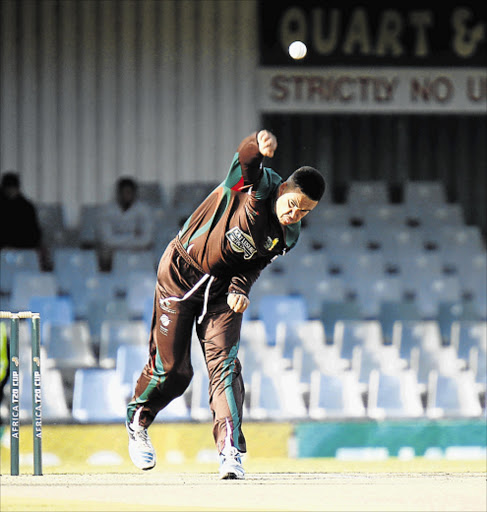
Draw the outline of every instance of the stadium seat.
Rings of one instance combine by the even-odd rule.
[[[421,207],[421,214],[420,223],[422,231],[424,231],[427,236],[431,233],[432,234],[441,226],[455,226],[460,227],[465,225],[462,206],[459,204],[448,204],[427,203]]]
[[[415,303],[411,301],[402,300],[398,301],[390,301],[386,300],[386,301],[381,302],[378,317],[377,317],[381,324],[385,343],[391,343],[393,336],[393,326],[396,321],[403,321],[407,320],[412,321],[420,321],[421,319],[420,315]]]
[[[348,291],[343,277],[335,275],[316,276],[310,272],[306,279],[300,280],[299,284],[296,288],[306,301],[309,317],[313,319],[321,318],[322,314],[323,303],[335,302],[342,303],[346,301],[347,297],[350,292]]]
[[[76,285],[76,291],[71,295],[74,305],[76,318],[88,318],[89,314],[89,305],[93,300],[109,302],[116,298],[117,292],[118,282],[112,274],[100,272],[85,279],[81,274],[77,276],[75,281]]]
[[[382,302],[397,301],[398,302],[402,300],[404,295],[403,282],[399,276],[385,275],[381,277],[365,274],[362,278],[356,280],[355,288],[357,295],[357,302],[360,304],[361,318],[376,318],[380,315]]]
[[[67,240],[66,228],[64,220],[64,216],[63,205],[60,203],[38,203],[36,206],[38,219],[42,232],[42,237],[43,245],[50,248],[62,246],[66,244]]]
[[[323,226],[324,230],[334,227],[340,228],[349,227],[352,215],[348,204],[325,203],[321,202],[310,217],[306,219],[310,226],[316,224]]]
[[[291,360],[293,356],[294,349],[299,346],[312,346],[317,352],[320,347],[324,348],[326,343],[326,336],[323,324],[320,320],[308,320],[293,323],[285,322],[279,322],[276,327],[276,347],[284,358]]]
[[[152,208],[164,206],[165,202],[164,194],[162,186],[159,181],[144,181],[138,183],[138,187],[137,194],[139,200],[147,204]]]
[[[485,398],[487,386],[487,348],[483,344],[478,347],[472,347],[469,353],[468,366],[471,372],[473,373],[475,381],[478,387],[479,393],[483,393]]]
[[[353,210],[372,203],[378,205],[383,205],[388,203],[389,201],[388,187],[386,182],[382,181],[352,181],[349,185],[347,197],[347,203],[352,210]]]
[[[43,331],[47,355],[47,359],[46,363],[53,367],[61,369],[68,369],[88,367],[92,367],[97,364],[90,338],[88,325],[83,321],[78,321],[70,324],[48,324]]]
[[[307,416],[306,408],[303,397],[300,391],[297,373],[292,371],[287,371],[271,374],[256,371],[251,377],[250,403],[249,414],[251,419],[258,420],[288,420],[301,419]]]
[[[416,289],[416,304],[420,313],[423,318],[436,318],[439,313],[439,306],[440,302],[458,302],[461,298],[461,293],[460,284],[457,276],[439,276],[419,283]]]
[[[381,325],[378,321],[344,320],[340,320],[335,325],[333,337],[333,342],[338,347],[340,358],[352,360],[353,350],[356,346],[369,351],[377,351],[382,347],[383,341]]]
[[[398,372],[406,367],[406,363],[403,359],[399,358],[399,352],[396,346],[390,345],[371,349],[367,347],[355,346],[352,351],[351,366],[351,370],[357,374],[359,383],[363,385],[364,392],[366,390],[369,383],[370,376],[372,371],[381,371],[389,373],[394,372]]]
[[[292,360],[292,369],[296,372],[302,391],[309,391],[311,380],[311,375],[313,371],[320,371],[320,365],[316,353],[306,346],[296,346],[293,351]],[[326,346],[326,350],[332,348]]]
[[[12,293],[13,280],[17,272],[22,271],[40,272],[40,265],[37,251],[33,249],[2,249],[0,252],[0,292],[8,294]]]
[[[253,285],[249,295],[250,303],[246,313],[247,318],[252,319],[258,319],[260,314],[262,299],[272,294],[276,294],[284,296],[288,295],[290,291],[287,280],[281,279],[280,274],[273,274],[270,270],[270,268],[265,268],[258,280]]]
[[[400,358],[410,362],[412,349],[416,348],[420,350],[427,350],[435,352],[440,350],[441,344],[441,334],[437,322],[433,321],[409,320],[399,320],[394,323],[392,338],[392,343],[398,348]]]
[[[454,346],[441,347],[433,350],[423,347],[412,349],[411,362],[411,368],[416,372],[418,383],[426,387],[431,371],[437,371],[441,374],[448,375],[452,375],[457,373],[461,370],[465,369],[466,365],[464,361],[458,358],[456,350]]]
[[[446,203],[446,195],[443,183],[435,181],[407,181],[404,186],[404,201],[409,209],[414,212],[414,207],[434,203],[440,205]]]
[[[86,321],[89,327],[91,339],[94,347],[98,348],[100,344],[101,334],[101,328],[104,321],[125,321],[130,320],[127,302],[124,298],[115,298],[109,297],[103,298],[103,293],[99,299],[96,294],[93,294],[86,307]]]
[[[122,277],[133,271],[146,271],[155,273],[155,265],[153,253],[149,250],[143,250],[139,251],[135,250],[126,250],[118,249],[113,252],[111,272],[116,275]]]
[[[455,300],[451,300],[439,301],[438,308],[437,320],[439,324],[442,338],[444,344],[449,344],[451,341],[452,327],[453,323],[458,321],[467,322],[473,322],[481,320],[472,302],[457,299]]]
[[[481,321],[457,320],[452,323],[451,328],[451,343],[456,349],[458,357],[468,361],[471,349],[475,347],[479,349],[487,350],[487,322]]]
[[[73,295],[77,293],[80,283],[98,274],[98,263],[96,253],[94,249],[83,250],[76,248],[56,247],[53,252],[54,269],[53,269],[60,291],[65,294]]]
[[[405,418],[415,418],[423,416],[424,412],[420,396],[420,390],[414,372],[407,370],[391,373],[387,373],[374,369],[370,375],[368,390],[368,401],[367,414],[370,418],[377,419],[392,418],[396,419]]]
[[[403,204],[366,204],[363,210],[366,231],[368,235],[372,234],[375,235],[380,232],[379,229],[400,229],[405,227],[406,213],[405,208]]]
[[[322,302],[320,318],[324,326],[327,340],[331,341],[333,338],[336,322],[344,320],[358,320],[362,319],[362,315],[359,302],[353,301],[346,301],[326,300]]]
[[[437,371],[432,371],[429,376],[427,394],[427,402],[426,413],[429,418],[452,417],[479,417],[482,413],[482,409],[472,373],[468,371],[462,372],[452,375],[443,375]]]
[[[320,420],[327,418],[360,418],[365,417],[365,408],[362,400],[360,387],[355,372],[342,372],[334,374],[325,374],[318,371],[314,371],[311,376],[309,415],[311,419]]]
[[[15,273],[13,279],[12,292],[10,301],[11,308],[17,311],[23,311],[28,309],[30,300],[32,296],[43,297],[47,296],[51,297],[57,295],[57,285],[55,277],[52,273],[29,271],[22,271]]]
[[[154,295],[156,283],[156,273],[153,271],[132,271],[127,273],[127,291],[126,298],[128,313],[132,319],[142,319],[144,315],[146,304],[150,299],[151,307],[154,301]]]
[[[149,358],[148,347],[141,345],[122,345],[117,350],[115,368],[119,377],[120,383],[125,399],[129,399],[134,390],[134,375],[136,380],[140,375]]]
[[[114,422],[119,423],[123,422],[126,416],[126,405],[120,385],[118,373],[113,369],[108,369],[93,368],[89,369],[78,369],[75,374],[73,390],[73,397],[72,414],[74,419],[82,423],[107,423]]]
[[[67,296],[32,296],[29,301],[28,309],[31,311],[40,313],[43,329],[48,325],[66,325],[72,323],[74,320],[74,307],[71,298]]]
[[[107,320],[102,323],[101,330],[99,361],[100,366],[104,368],[111,368],[115,366],[117,351],[120,346],[125,345],[132,345],[147,346],[148,340],[147,333],[143,321],[117,320]]]
[[[259,317],[264,323],[266,332],[267,342],[271,346],[276,344],[276,329],[279,322],[292,323],[300,322],[308,319],[308,315],[306,303],[303,297],[299,296],[277,295],[267,295],[261,299],[259,306]]]
[[[100,212],[104,205],[88,205],[86,204],[81,206],[79,234],[78,235],[80,246],[83,248],[94,248],[96,244],[99,228]]]

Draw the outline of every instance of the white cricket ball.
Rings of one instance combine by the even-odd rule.
[[[288,50],[289,54],[293,59],[297,60],[301,59],[305,57],[307,53],[307,48],[305,44],[301,41],[297,40],[297,41],[292,42],[289,46]]]

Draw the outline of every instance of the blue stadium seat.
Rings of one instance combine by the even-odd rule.
[[[481,319],[476,310],[473,302],[460,300],[458,298],[455,300],[441,300],[438,305],[438,309],[437,320],[439,324],[442,338],[444,344],[449,344],[451,340],[452,328],[454,322],[463,321],[461,322],[467,321],[471,322],[476,321],[480,321]]]
[[[411,359],[411,353],[414,348],[421,350],[435,351],[439,351],[441,344],[441,334],[437,322],[433,321],[411,320],[399,320],[394,323],[392,339],[393,345],[397,346],[399,350],[399,356],[409,362]]]
[[[482,413],[482,409],[472,373],[470,372],[461,372],[451,375],[443,375],[436,371],[432,371],[428,381],[426,414],[431,418],[448,417],[480,417]]]
[[[73,295],[77,293],[81,282],[95,276],[96,277],[98,273],[98,263],[96,253],[94,249],[83,250],[76,248],[59,247],[54,249],[53,254],[54,267],[53,271],[56,277],[60,291],[66,294]]]
[[[370,418],[377,419],[392,418],[396,419],[407,418],[415,418],[423,416],[424,412],[420,395],[420,388],[417,381],[416,376],[410,369],[392,373],[385,373],[378,370],[373,370],[370,375],[368,390],[368,403],[367,414]]]
[[[263,372],[255,371],[251,379],[250,402],[249,414],[251,419],[260,420],[286,420],[301,419],[307,416],[306,408],[303,397],[300,390],[298,377],[296,373],[291,371],[285,371],[278,374],[271,374],[264,371]]]
[[[144,315],[146,304],[149,299],[153,305],[156,282],[156,273],[153,271],[129,271],[127,275],[127,289],[126,300],[129,314],[132,319],[142,319]]]
[[[74,321],[74,307],[71,298],[67,296],[32,296],[29,301],[28,309],[31,311],[40,313],[41,317],[42,327],[43,328],[47,325],[68,325]]]
[[[102,273],[100,272],[85,279],[81,274],[77,276],[75,281],[77,285],[76,290],[71,296],[74,304],[76,318],[88,318],[89,314],[89,305],[93,300],[108,302],[112,301],[117,297],[118,283],[115,277],[110,273]]]
[[[314,371],[311,377],[309,415],[312,419],[321,420],[327,418],[360,418],[365,417],[365,409],[361,395],[361,389],[355,373],[351,372],[342,372],[334,374],[325,374],[318,371]]]
[[[278,295],[267,295],[261,299],[259,306],[259,317],[264,323],[266,331],[267,341],[269,345],[276,345],[276,329],[279,322],[290,323],[300,322],[308,319],[308,313],[305,299],[300,296]]]
[[[61,369],[70,369],[88,367],[94,367],[97,363],[91,342],[88,326],[83,320],[69,324],[48,324],[43,331],[46,348],[48,363],[52,366]]]
[[[101,330],[99,361],[100,366],[107,368],[114,367],[116,361],[117,351],[121,345],[132,345],[147,346],[148,340],[147,332],[143,321],[117,320],[107,320],[102,323]]]
[[[468,362],[471,349],[475,347],[479,350],[487,350],[487,322],[483,321],[467,320],[455,320],[451,326],[451,343],[456,349],[458,357]]]
[[[133,271],[147,271],[155,273],[155,265],[153,253],[149,250],[143,250],[139,251],[135,250],[126,250],[118,249],[113,252],[112,263],[112,273],[123,276]]]
[[[20,271],[25,271],[40,272],[40,265],[37,251],[33,249],[2,249],[0,252],[0,292],[10,294],[12,291],[13,282],[15,274]]]
[[[456,276],[439,276],[422,282],[417,284],[416,293],[416,304],[420,313],[423,318],[436,318],[438,315],[440,302],[444,301],[455,302],[460,301],[461,295],[460,284]]]
[[[95,204],[95,205],[81,205],[79,235],[78,235],[80,246],[84,248],[92,248],[96,245],[99,228],[100,213],[104,205],[100,205]]]
[[[95,368],[89,369],[78,369],[75,374],[73,392],[72,416],[75,420],[82,423],[109,423],[111,422],[122,423],[126,416],[126,405],[120,385],[119,377],[115,369],[112,370]]]
[[[38,219],[42,232],[42,237],[43,245],[50,248],[64,245],[67,241],[67,232],[64,220],[64,214],[63,205],[60,203],[38,203],[36,206]]]
[[[382,181],[350,181],[347,197],[347,204],[353,209],[370,204],[383,205],[388,203],[389,201],[388,187],[386,182]]]
[[[425,205],[433,203],[438,204],[442,204],[446,203],[446,195],[443,183],[436,181],[407,181],[404,186],[404,201],[408,208]]]
[[[269,268],[264,269],[259,278],[253,285],[249,295],[250,303],[246,312],[247,318],[256,319],[259,317],[261,308],[261,302],[267,295],[279,295],[283,296],[287,295],[291,292],[288,281],[281,278],[279,274],[272,273]]]
[[[41,297],[50,296],[48,297],[57,296],[57,283],[55,277],[52,273],[31,271],[20,271],[15,274],[13,278],[12,292],[10,300],[11,308],[17,311],[28,310],[30,299],[34,296]]]
[[[333,343],[337,345],[339,352],[341,358],[352,360],[354,347],[360,347],[365,350],[370,351],[375,351],[380,349],[383,345],[383,339],[381,325],[379,321],[353,320],[340,320],[335,325],[333,337]]]
[[[141,345],[122,345],[117,350],[115,368],[119,376],[121,387],[125,398],[129,399],[134,390],[134,387],[136,380],[140,375],[149,358],[148,347]]]
[[[367,204],[363,210],[364,219],[366,232],[369,234],[371,233],[375,236],[378,232],[379,228],[384,229],[400,229],[405,227],[406,215],[404,204]]]
[[[402,301],[383,301],[381,304],[378,319],[381,322],[384,339],[386,343],[392,342],[394,322],[398,321],[403,321],[407,320],[414,321],[420,321],[421,317],[415,303],[411,301],[400,300]]]
[[[320,318],[324,326],[327,340],[333,340],[333,338],[336,322],[344,320],[358,320],[362,319],[362,314],[359,303],[355,301],[338,301],[332,300],[330,301],[326,300],[322,302],[321,313]]]

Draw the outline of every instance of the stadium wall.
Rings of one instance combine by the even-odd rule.
[[[253,78],[257,57],[256,1],[231,0],[164,0],[91,0],[70,2],[54,0],[3,0],[0,6],[0,171],[12,169],[21,172],[25,193],[37,202],[68,204],[68,223],[75,223],[80,204],[91,204],[104,201],[111,197],[116,179],[124,174],[135,175],[141,181],[160,181],[169,192],[176,182],[219,180],[228,167],[239,140],[256,128],[257,117]]]

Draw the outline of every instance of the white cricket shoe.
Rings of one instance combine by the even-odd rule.
[[[224,480],[229,479],[245,479],[245,472],[242,466],[241,459],[241,454],[235,447],[231,446],[226,446],[220,455],[220,462],[219,475],[220,479]]]
[[[131,423],[126,422],[126,426],[129,437],[129,454],[132,461],[136,467],[142,470],[150,470],[156,465],[156,454],[148,434],[147,429],[139,425],[139,419],[142,408],[139,408],[135,414]]]

